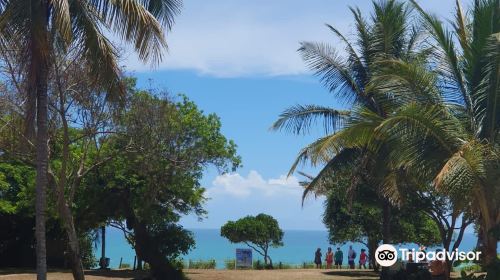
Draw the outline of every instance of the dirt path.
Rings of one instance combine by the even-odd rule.
[[[311,280],[371,280],[378,279],[377,275],[370,271],[335,271],[325,270],[303,269],[287,269],[283,270],[241,270],[237,271],[215,270],[202,271],[196,270],[186,270],[186,275],[193,280],[252,280],[256,279],[263,280],[300,280],[304,279]]]
[[[232,270],[195,270],[191,269],[185,271],[188,278],[192,280],[287,280],[303,280],[301,279],[313,280],[374,280],[379,278],[373,272],[367,271],[333,271],[325,270],[303,269],[269,270],[240,270],[236,271]],[[124,270],[118,271],[113,271],[102,272],[98,271],[86,271],[86,280],[124,280],[141,279],[147,274]],[[9,272],[0,273],[0,280],[36,280],[36,275],[33,273],[21,273],[9,274]],[[48,280],[72,280],[73,278],[70,272],[50,272],[48,275]]]

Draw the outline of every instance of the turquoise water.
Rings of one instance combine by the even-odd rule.
[[[279,248],[274,248],[270,249],[270,255],[274,263],[281,262],[291,264],[300,264],[304,262],[312,262],[316,248],[320,247],[324,253],[330,245],[334,250],[337,246],[328,244],[328,235],[327,231],[286,230],[284,236],[284,246]],[[226,239],[221,237],[218,229],[192,229],[196,242],[196,247],[187,255],[182,258],[185,260],[204,260],[215,259],[217,264],[217,268],[224,268],[224,260],[235,259],[235,248],[248,248],[243,244],[232,244]],[[107,228],[107,256],[111,259],[110,264],[111,268],[117,268],[121,258],[123,263],[132,265],[134,261],[135,252],[125,240],[122,232],[114,228]],[[465,235],[460,247],[461,250],[469,250],[476,246],[476,237],[472,234],[465,234]],[[350,244],[359,253],[360,249],[366,247],[360,243],[347,243],[340,246],[344,253],[344,257],[347,258],[347,251]],[[100,257],[100,246],[96,251],[96,256]],[[416,248],[416,245],[405,245],[405,247]],[[254,258],[263,259],[254,252]],[[347,259],[345,259],[343,264],[347,264]]]

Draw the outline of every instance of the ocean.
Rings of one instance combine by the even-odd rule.
[[[348,245],[352,245],[354,250],[358,252],[358,256],[361,248],[366,248],[362,243],[329,244],[328,239],[328,233],[324,231],[294,230],[286,230],[283,237],[284,246],[277,248],[271,248],[269,254],[275,264],[280,262],[290,264],[301,264],[304,262],[312,262],[314,258],[314,252],[318,247],[322,249],[323,255],[330,246],[334,251],[339,245],[344,252],[344,257],[347,258]],[[209,260],[214,259],[219,269],[224,268],[224,260],[235,259],[235,248],[249,248],[244,244],[232,244],[226,239],[220,236],[220,229],[190,229],[194,234],[196,245],[188,254],[182,257],[184,261],[193,260]],[[133,266],[135,252],[127,242],[124,237],[122,232],[115,228],[108,227],[106,233],[106,253],[110,260],[110,268],[118,268],[121,258],[123,263]],[[477,239],[473,233],[466,233],[460,247],[461,250],[468,251],[475,247]],[[96,258],[100,258],[100,244],[95,251]],[[417,248],[416,244],[405,244],[404,248]],[[263,259],[258,254],[254,252],[254,259]],[[347,265],[347,259],[343,262]]]

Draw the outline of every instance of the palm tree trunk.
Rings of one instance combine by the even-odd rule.
[[[390,244],[391,242],[391,232],[390,225],[391,227],[390,218],[391,214],[390,203],[384,199],[382,212],[383,210],[383,226],[382,224],[383,230],[383,236],[382,236],[384,245],[385,244]]]
[[[491,230],[491,226],[483,226],[484,228],[480,231],[482,234],[482,245],[481,249],[482,251],[483,265],[488,273],[486,279],[497,279],[500,277],[498,269],[494,266],[498,265],[497,254],[497,250],[498,238],[492,234]]]
[[[377,239],[372,237],[368,237],[368,248],[369,260],[371,268],[376,272],[380,271],[379,270],[379,266],[377,264],[374,255],[375,257],[375,252],[378,246],[379,239],[378,241]]]
[[[36,245],[37,275],[37,280],[47,280],[46,237],[46,192],[48,180],[48,161],[49,157],[48,144],[48,94],[47,90],[48,78],[48,54],[47,49],[49,48],[48,31],[48,14],[47,12],[48,4],[47,0],[32,1],[31,9],[34,13],[34,19],[32,25],[30,44],[30,58],[28,76],[31,101],[32,102],[34,98],[33,92],[36,93],[36,170],[35,213],[36,223],[35,227]],[[34,109],[33,104],[28,104],[29,108]],[[27,115],[33,114],[35,112],[28,112]]]
[[[41,66],[42,68],[37,78],[37,122],[36,155],[36,172],[36,210],[36,238],[37,274],[37,280],[46,280],[47,267],[46,264],[46,229],[45,225],[46,221],[46,194],[47,182],[48,160],[48,105],[47,82],[47,67]]]
[[[383,217],[382,226],[382,233],[383,243],[386,244],[390,244],[391,242],[390,218],[391,214],[390,203],[385,199],[383,199],[382,213]],[[382,267],[381,276],[380,280],[381,279],[389,279],[389,274],[388,276],[389,271],[388,267]]]

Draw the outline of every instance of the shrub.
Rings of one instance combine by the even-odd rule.
[[[468,274],[464,271],[462,269],[461,273],[461,277],[458,279],[463,280],[481,280],[485,279],[486,275],[476,275],[473,273]]]
[[[259,260],[257,260],[253,262],[253,269],[260,270],[264,269],[265,267],[264,268],[264,263]]]
[[[178,270],[181,270],[185,268],[185,264],[183,259],[178,259],[180,258],[172,260],[170,262],[173,267]]]
[[[122,269],[130,269],[131,267],[131,265],[127,263],[122,263],[119,268]]]
[[[188,268],[193,269],[215,269],[216,267],[216,261],[212,259],[207,261],[199,260],[197,261],[189,260],[188,264]]]
[[[236,269],[235,268],[236,263],[235,259],[224,260],[225,269],[232,270]]]

